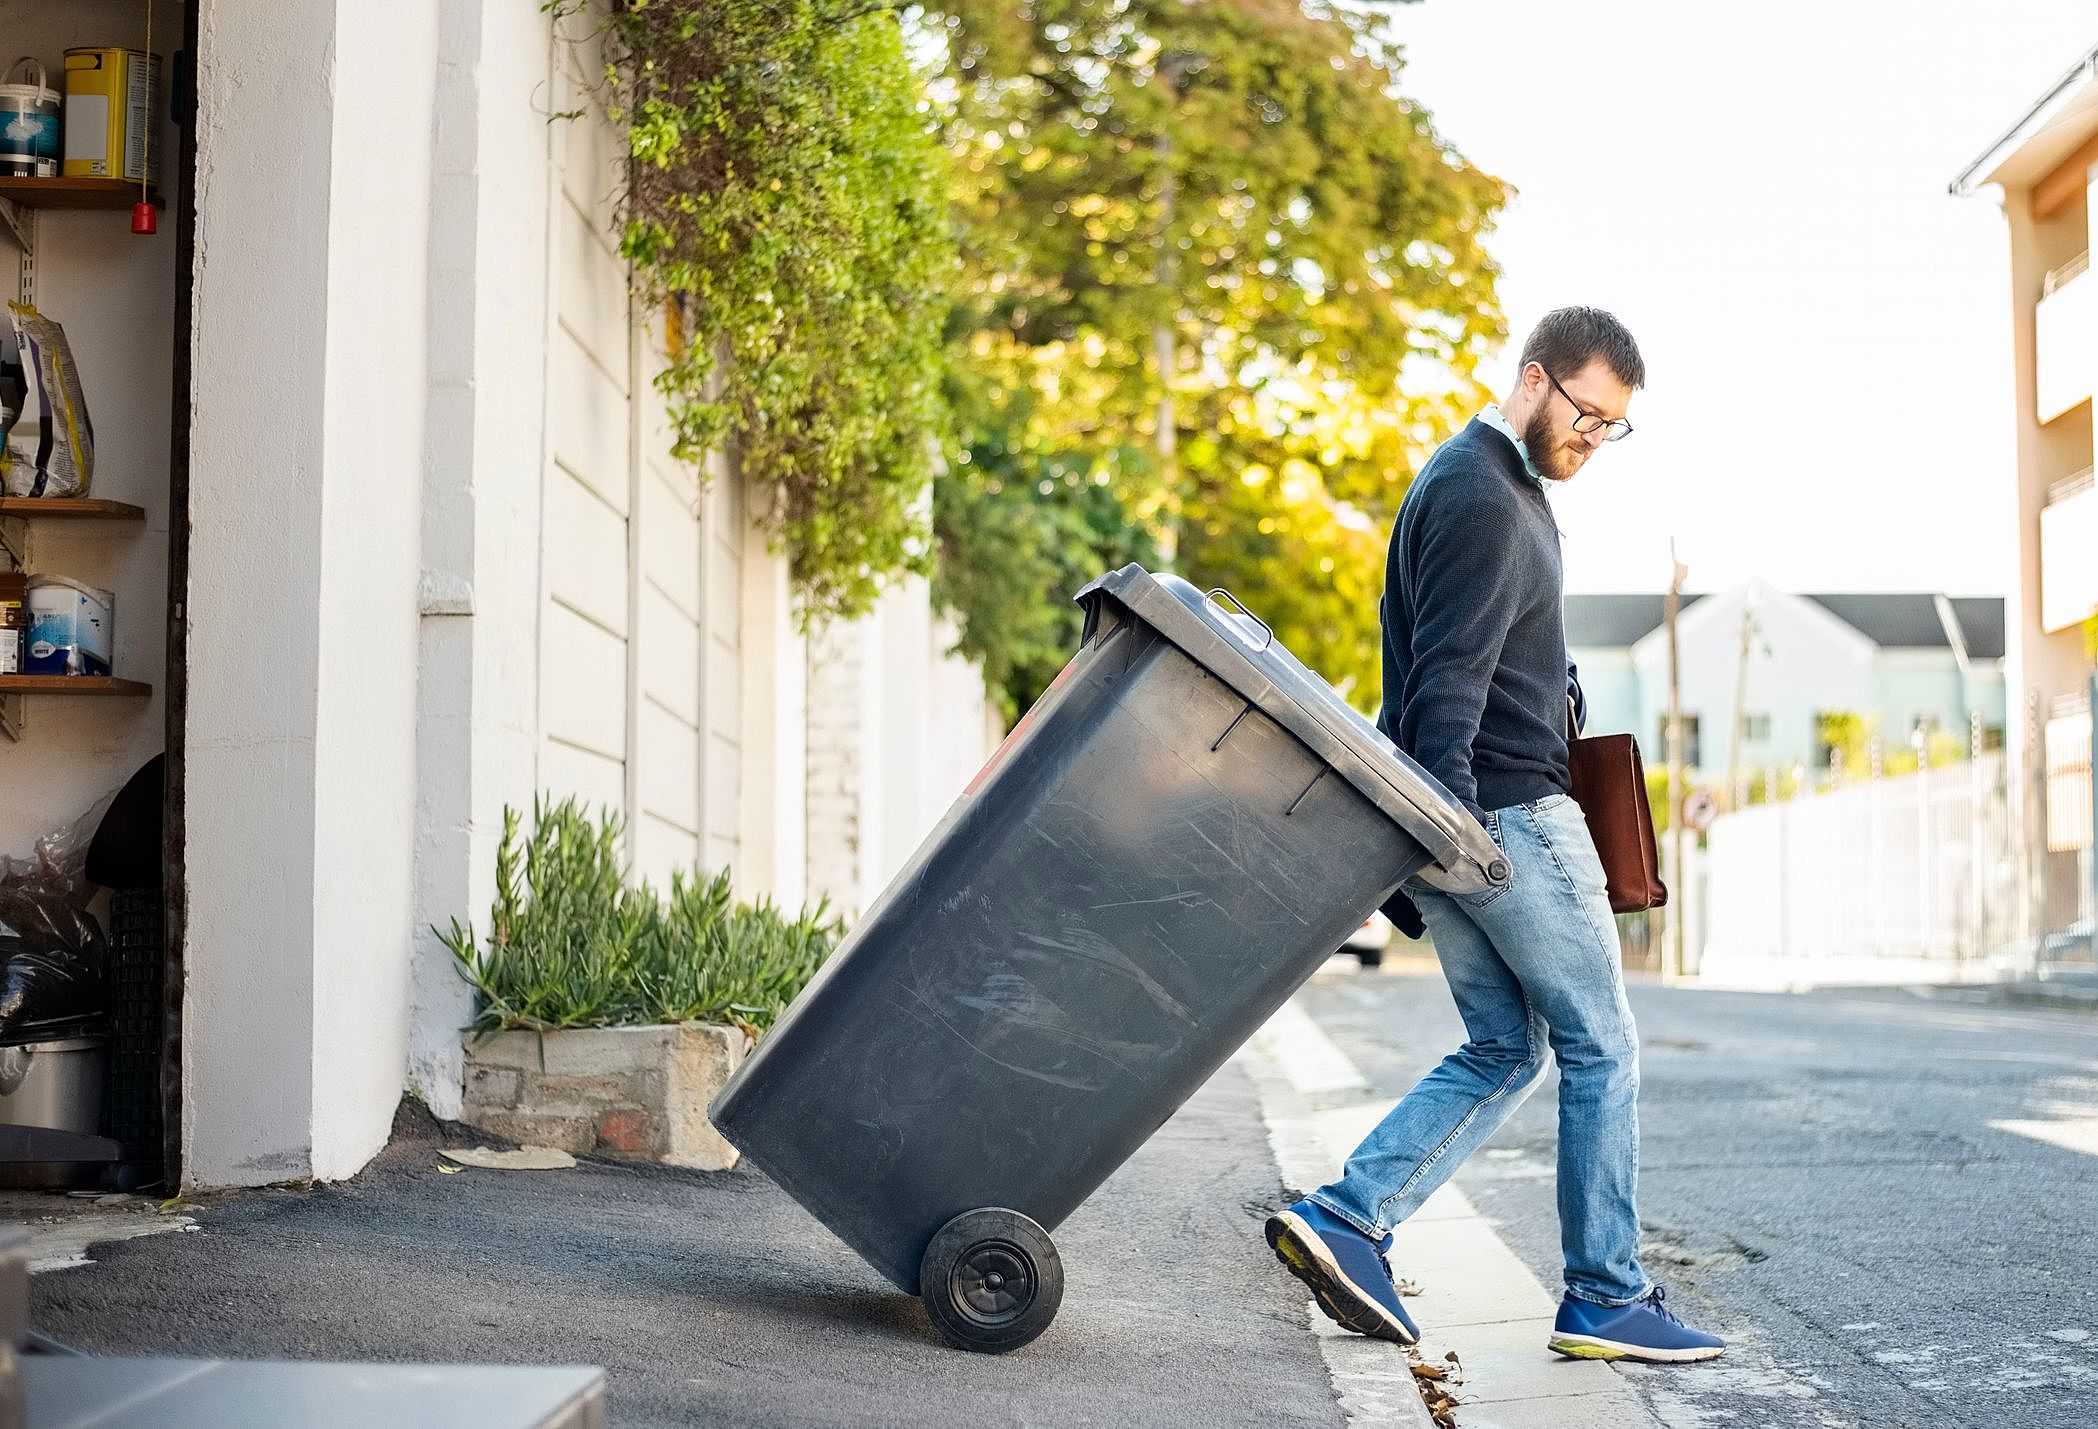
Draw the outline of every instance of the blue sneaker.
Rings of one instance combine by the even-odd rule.
[[[1675,1363],[1715,1359],[1725,1352],[1725,1341],[1719,1337],[1687,1327],[1664,1304],[1664,1291],[1656,1286],[1648,1296],[1624,1306],[1610,1307],[1569,1295],[1562,1300],[1548,1348],[1569,1358]]]
[[[1331,1212],[1307,1198],[1273,1215],[1266,1224],[1266,1240],[1286,1268],[1309,1287],[1324,1313],[1348,1330],[1410,1346],[1419,1340],[1418,1328],[1404,1309],[1382,1252],[1390,1246],[1389,1235],[1380,1245]]]

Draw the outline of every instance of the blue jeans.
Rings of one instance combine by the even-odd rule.
[[[1376,1240],[1415,1211],[1499,1128],[1539,1080],[1547,1045],[1560,1071],[1557,1194],[1568,1293],[1606,1305],[1630,1303],[1651,1289],[1637,1258],[1637,1035],[1624,989],[1602,867],[1578,805],[1563,794],[1486,813],[1485,826],[1514,869],[1508,885],[1482,893],[1452,897],[1412,881],[1407,889],[1420,908],[1470,1038],[1402,1099],[1351,1155],[1340,1180],[1311,1193],[1311,1198]]]

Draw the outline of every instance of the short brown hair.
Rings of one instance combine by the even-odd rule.
[[[1635,389],[1644,387],[1645,365],[1635,340],[1621,321],[1607,311],[1587,306],[1567,306],[1549,312],[1528,335],[1521,354],[1521,367],[1537,362],[1554,378],[1570,377],[1596,359],[1600,358],[1623,384]]]

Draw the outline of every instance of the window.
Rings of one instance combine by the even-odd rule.
[[[1683,760],[1686,767],[1695,768],[1701,766],[1700,720],[1698,715],[1687,713],[1682,716],[1683,744]],[[1665,712],[1658,719],[1653,756],[1656,763],[1665,762],[1668,756],[1668,718]]]
[[[1749,713],[1744,716],[1744,742],[1761,744],[1769,742],[1771,729],[1771,716],[1767,713]]]

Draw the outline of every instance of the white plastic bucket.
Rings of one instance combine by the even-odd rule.
[[[11,67],[0,87],[0,175],[15,177],[53,177],[59,173],[61,151],[60,134],[61,94],[49,85],[45,66],[32,58],[24,58]]]
[[[26,672],[32,674],[108,676],[111,672],[114,597],[110,592],[63,577],[40,575],[30,577],[28,593],[30,628],[28,633]]]

